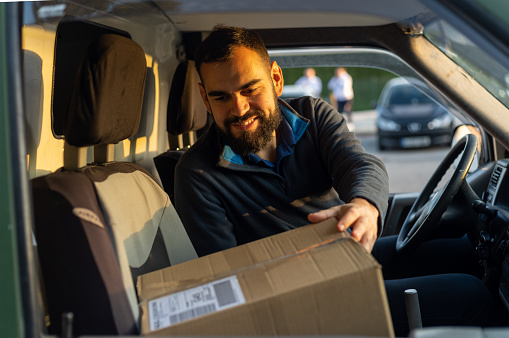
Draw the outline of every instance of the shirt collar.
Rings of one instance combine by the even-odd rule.
[[[293,152],[292,148],[303,135],[309,123],[301,118],[289,109],[280,103],[279,102],[279,107],[283,116],[283,118],[279,128],[280,134],[280,143],[277,150],[277,161]],[[233,151],[230,146],[224,145],[222,157],[229,162],[237,164],[245,164],[244,159]],[[248,154],[247,158],[249,159],[250,163],[258,163],[261,161],[270,167],[274,167],[273,163],[263,160],[255,154]]]

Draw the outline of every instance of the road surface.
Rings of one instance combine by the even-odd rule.
[[[385,163],[389,176],[389,182],[390,192],[420,192],[450,148],[443,147],[420,149],[388,150],[379,151],[376,134],[376,111],[353,112],[353,130],[361,141],[366,151],[373,154],[379,158]]]

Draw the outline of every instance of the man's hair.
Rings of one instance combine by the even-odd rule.
[[[231,60],[235,48],[240,47],[246,47],[256,52],[261,58],[263,62],[267,64],[267,68],[270,69],[270,58],[262,38],[255,32],[244,28],[220,25],[217,25],[206,39],[201,43],[196,52],[195,59],[195,65],[201,79],[200,67],[203,63],[220,62],[225,62]]]

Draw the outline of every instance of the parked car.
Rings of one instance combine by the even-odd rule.
[[[312,96],[312,91],[311,89],[304,86],[298,85],[284,85],[283,88],[283,92],[281,96],[279,96],[283,99],[292,98],[297,98],[303,96]]]
[[[391,193],[382,236],[398,234],[404,240],[422,232],[422,222],[426,222],[427,238],[468,234],[485,272],[482,279],[495,299],[496,309],[492,316],[499,328],[438,328],[417,330],[414,336],[441,337],[477,335],[482,336],[509,335],[509,118],[509,25],[506,19],[509,7],[508,1],[450,0],[347,0],[283,1],[261,0],[248,2],[235,0],[140,0],[96,1],[56,0],[52,1],[0,2],[0,337],[53,337],[55,332],[64,337],[89,335],[112,336],[138,336],[139,326],[131,324],[129,334],[119,334],[118,320],[139,324],[136,294],[132,271],[120,270],[126,259],[121,242],[114,242],[106,230],[101,238],[94,237],[108,219],[96,216],[109,205],[96,203],[85,208],[74,208],[67,198],[70,191],[81,201],[89,196],[117,194],[111,205],[126,219],[144,217],[137,209],[143,204],[161,218],[167,204],[151,204],[153,194],[145,195],[136,190],[148,185],[167,203],[171,187],[161,194],[162,176],[172,174],[171,169],[159,170],[153,160],[166,153],[173,160],[194,142],[207,123],[201,98],[179,82],[191,65],[196,47],[216,24],[239,25],[256,30],[263,37],[272,57],[283,67],[367,67],[389,71],[397,76],[425,83],[448,111],[453,112],[463,126],[474,126],[479,144],[476,171],[463,170],[455,176],[456,194],[443,201],[443,188],[435,189],[435,180],[423,192]],[[105,108],[126,111],[121,120],[129,120],[131,107],[140,107],[139,125],[121,133],[105,133],[109,143],[97,147],[80,141],[83,129],[73,127],[66,114],[82,97],[71,91],[81,61],[90,44],[100,39],[107,46],[113,35],[136,42],[140,48],[128,43],[115,64],[127,57],[136,56],[136,67],[126,66],[122,75],[144,77],[144,88],[132,87],[129,92],[115,91],[124,79],[107,81],[112,87],[100,100],[121,94],[123,99]],[[137,170],[124,170],[135,175],[132,186],[118,185],[102,189],[106,177],[99,177],[97,187],[84,180],[79,184],[62,184],[46,198],[38,189],[54,188],[47,179],[58,173],[71,177],[80,174],[87,165],[107,166],[117,160]],[[55,299],[93,301],[102,306],[78,305],[73,309],[74,323],[69,312],[56,310],[50,305]],[[87,284],[78,278],[71,282],[55,276],[69,276],[73,270],[88,276],[101,272],[108,276]],[[43,240],[60,240],[51,249],[73,251],[74,255],[51,255],[40,246]],[[105,254],[99,254],[82,246],[89,237],[110,250]],[[67,232],[69,220],[87,222],[89,231]],[[446,156],[433,177],[438,179],[450,165],[451,156]],[[272,323],[285,314],[262,313],[259,320]],[[427,139],[407,139],[404,146],[427,145]],[[179,118],[184,104],[194,114],[193,119]],[[111,115],[105,114],[99,126],[111,127]],[[159,238],[150,243],[162,243],[160,230],[147,232]],[[142,203],[122,204],[132,197],[145,199]],[[41,224],[41,214],[53,221]],[[197,87],[199,79],[194,77],[190,83]],[[431,125],[448,125],[441,119]],[[154,250],[148,257],[161,258]],[[101,317],[102,310],[114,315]],[[93,259],[97,264],[82,264]]]
[[[453,129],[453,117],[443,106],[438,104],[431,98],[403,78],[395,78],[388,81],[382,91],[376,109],[378,113],[377,122],[378,143],[380,149],[405,148],[420,148],[432,146],[447,146],[451,144]]]

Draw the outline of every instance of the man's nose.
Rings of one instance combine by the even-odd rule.
[[[241,116],[248,112],[250,108],[249,102],[248,102],[247,98],[242,95],[235,95],[233,96],[232,105],[232,114],[236,116]]]

